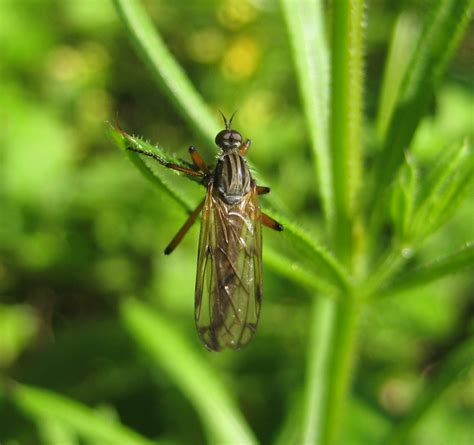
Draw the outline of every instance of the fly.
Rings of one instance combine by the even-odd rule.
[[[258,195],[270,193],[270,188],[256,185],[248,166],[245,157],[251,143],[248,139],[244,142],[240,133],[231,129],[233,115],[229,121],[222,115],[226,127],[215,136],[215,143],[221,149],[215,168],[209,168],[195,148],[191,146],[189,151],[193,164],[191,168],[168,162],[154,153],[132,147],[127,149],[153,158],[166,167],[199,178],[207,190],[206,196],[192,213],[165,250],[165,254],[171,254],[201,213],[202,219],[200,231],[195,292],[195,320],[198,333],[203,343],[209,350],[219,351],[224,348],[239,349],[250,341],[255,333],[259,318],[262,300],[262,241],[261,224],[278,231],[283,230],[283,226],[260,210]]]

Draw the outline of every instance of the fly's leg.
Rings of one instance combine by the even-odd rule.
[[[256,186],[256,190],[258,195],[261,195],[270,193],[271,190],[270,187],[262,186]]]
[[[127,147],[128,150],[141,154],[148,156],[156,160],[161,164],[166,167],[171,169],[176,170],[191,176],[202,177],[206,175],[202,172],[193,170],[167,161],[156,154],[152,152],[144,150],[139,149],[134,147]]]
[[[274,230],[278,231],[282,231],[283,229],[283,225],[279,223],[275,220],[266,214],[265,213],[261,213],[261,220],[262,224]]]
[[[200,213],[204,205],[205,200],[203,200],[191,214],[175,236],[169,244],[165,249],[164,254],[168,255],[176,248],[190,228],[196,220]]]
[[[249,148],[251,144],[251,140],[249,139],[247,139],[245,143],[241,146],[239,150],[239,154],[244,157]]]
[[[197,150],[194,146],[190,146],[188,150],[195,166],[201,171],[207,175],[211,174],[210,173],[210,169],[209,168]]]

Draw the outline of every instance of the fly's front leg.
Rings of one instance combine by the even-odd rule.
[[[239,148],[239,154],[244,157],[249,148],[251,144],[251,140],[249,139],[247,139],[245,143]]]
[[[127,147],[128,150],[150,157],[158,161],[162,165],[166,167],[186,174],[192,176],[201,177],[205,176],[203,172],[193,170],[189,168],[184,167],[174,163],[169,162],[152,152],[140,149],[133,147]]]
[[[281,231],[284,229],[283,225],[278,222],[277,221],[266,214],[265,213],[261,213],[261,220],[262,224],[272,229],[277,231]]]
[[[199,153],[197,149],[193,146],[190,146],[188,150],[194,164],[199,170],[208,175],[210,174],[210,170],[209,168]]]
[[[256,186],[256,190],[258,195],[262,195],[270,193],[271,190],[270,187],[262,186]]]

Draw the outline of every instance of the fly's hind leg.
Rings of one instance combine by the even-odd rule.
[[[284,229],[283,225],[278,222],[277,221],[266,214],[265,213],[261,213],[261,220],[262,224],[272,229],[277,231],[281,231]]]
[[[190,228],[196,220],[200,213],[204,205],[205,200],[203,200],[196,208],[191,214],[175,236],[165,249],[164,254],[168,255],[176,248]]]

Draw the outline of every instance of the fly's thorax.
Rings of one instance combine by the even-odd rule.
[[[233,151],[220,156],[214,172],[214,184],[224,201],[229,204],[234,204],[240,201],[251,189],[253,180],[248,166],[244,158],[237,151]]]

